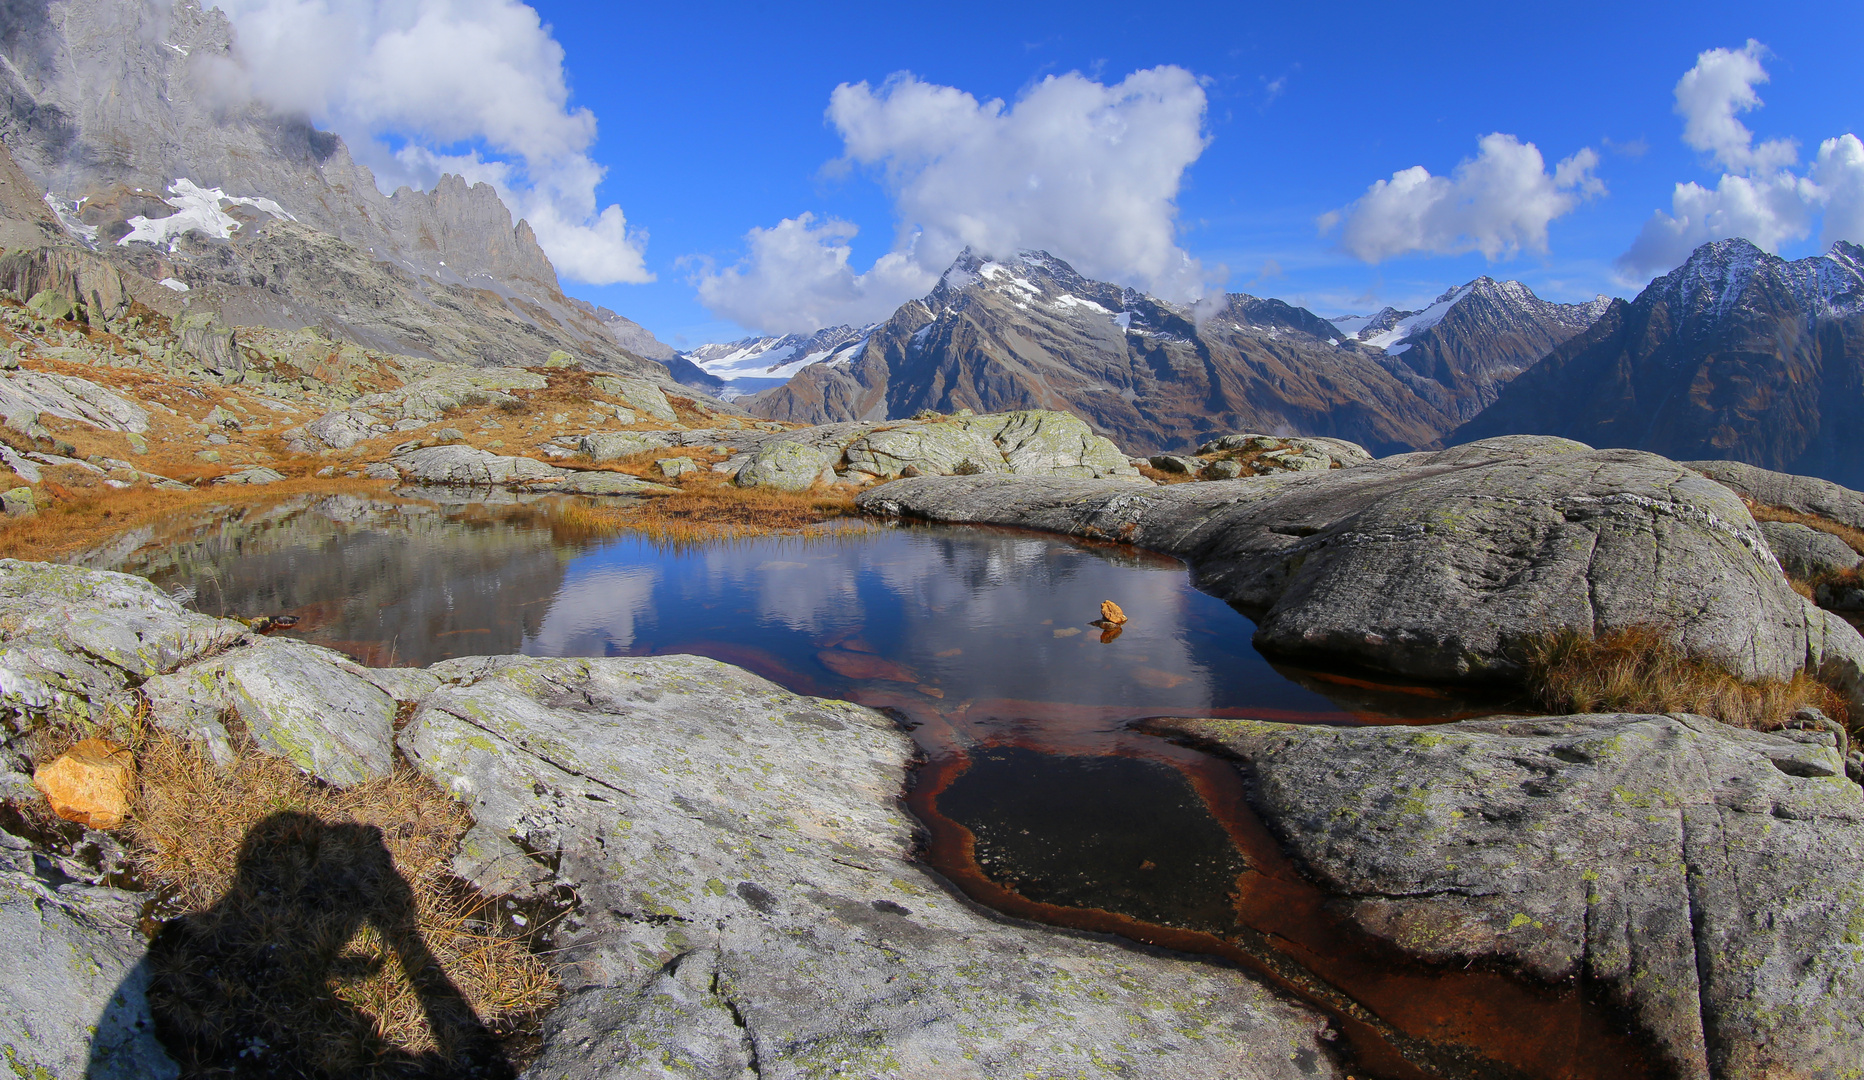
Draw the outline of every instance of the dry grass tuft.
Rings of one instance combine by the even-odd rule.
[[[1772,521],[1799,524],[1836,536],[1857,552],[1864,555],[1864,532],[1824,517],[1781,507],[1758,504],[1744,500],[1753,518],[1757,521]]]
[[[1560,713],[1611,712],[1656,713],[1685,712],[1708,716],[1733,726],[1766,730],[1780,727],[1798,708],[1818,708],[1842,724],[1848,724],[1849,712],[1845,699],[1833,689],[1802,671],[1789,680],[1744,681],[1711,662],[1682,655],[1658,628],[1634,627],[1595,636],[1571,630],[1545,635],[1528,645],[1528,687],[1542,706]]]
[[[807,529],[839,519],[858,517],[852,492],[845,490],[790,492],[761,488],[743,489],[724,483],[703,480],[689,483],[675,494],[654,497],[641,503],[622,506],[599,505],[579,500],[549,508],[547,521],[559,539],[586,539],[634,533],[652,541],[677,547],[752,538]]]
[[[543,963],[485,901],[451,876],[448,868],[469,817],[442,789],[410,770],[341,790],[314,781],[283,760],[249,749],[228,766],[217,765],[192,745],[158,732],[139,748],[136,811],[129,830],[139,869],[183,915],[165,925],[151,950],[152,1000],[165,1041],[190,1073],[316,1076],[509,1075],[512,1069],[495,1040],[553,1005],[559,988]]]

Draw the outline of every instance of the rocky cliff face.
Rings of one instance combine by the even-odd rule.
[[[1678,459],[1730,459],[1859,486],[1864,479],[1864,305],[1864,247],[1841,242],[1825,255],[1790,262],[1764,252],[1743,239],[1704,244],[1681,268],[1655,281],[1631,303],[1616,302],[1589,331],[1564,343],[1502,391],[1495,403],[1452,436],[1456,442],[1518,432],[1557,434],[1595,444],[1651,450]]]
[[[1350,331],[1281,301],[1231,293],[1215,311],[1182,308],[1116,285],[1089,280],[1047,253],[1029,252],[1001,263],[966,253],[929,296],[900,308],[891,319],[746,404],[752,411],[774,418],[813,422],[910,416],[920,410],[1041,408],[1070,410],[1134,452],[1188,451],[1220,432],[1241,430],[1331,436],[1358,441],[1380,452],[1430,446],[1493,399],[1500,386],[1551,347],[1589,324],[1595,306],[1547,304],[1517,283],[1482,280],[1452,291],[1425,313],[1384,312],[1384,321],[1354,320]]]
[[[1001,263],[966,253],[926,298],[905,305],[857,344],[799,372],[786,385],[742,402],[753,412],[770,418],[813,422],[910,416],[923,409],[995,411],[1034,408],[1070,411],[1132,452],[1153,453],[1194,448],[1214,434],[1239,430],[1337,435],[1384,451],[1432,444],[1455,421],[1382,367],[1371,349],[1336,338],[1323,319],[1278,301],[1236,295],[1200,322],[1192,312],[1134,291],[1084,278],[1064,262],[1041,252],[1028,252]]]
[[[494,189],[449,175],[427,193],[404,188],[385,197],[336,136],[228,95],[233,33],[223,13],[192,0],[24,0],[6,7],[10,24],[0,35],[0,140],[58,213],[69,236],[152,279],[188,286],[192,306],[225,311],[248,324],[286,329],[313,326],[365,346],[468,363],[537,363],[561,348],[600,368],[661,374],[650,360],[628,349],[592,308],[562,295],[554,270],[525,222],[513,220]]]
[[[1444,293],[1431,306],[1419,311],[1400,311],[1387,307],[1371,317],[1330,320],[1339,331],[1351,333],[1352,339],[1382,349],[1382,365],[1414,391],[1460,421],[1468,421],[1497,398],[1504,386],[1551,350],[1591,326],[1610,304],[1604,296],[1584,304],[1561,304],[1542,300],[1519,281],[1498,281],[1485,276]]]

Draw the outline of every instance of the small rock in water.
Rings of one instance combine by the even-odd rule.
[[[1104,600],[1101,605],[1101,622],[1117,626],[1125,624],[1129,619],[1119,605],[1110,600]]]
[[[83,740],[51,762],[35,771],[34,784],[46,797],[53,811],[60,817],[96,829],[110,829],[121,825],[129,814],[129,795],[132,773],[132,760],[128,751],[105,740],[92,738]]]

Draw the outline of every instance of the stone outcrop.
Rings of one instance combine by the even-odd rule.
[[[148,411],[140,405],[94,382],[74,376],[23,370],[0,374],[0,415],[8,426],[23,432],[38,427],[40,414],[83,422],[105,430],[138,433],[148,430]]]
[[[500,486],[531,481],[554,480],[562,476],[566,470],[525,457],[499,455],[467,446],[449,445],[413,449],[395,455],[389,462],[405,478],[413,482],[470,486]]]
[[[1801,579],[1811,579],[1852,569],[1864,560],[1857,552],[1836,536],[1804,525],[1784,522],[1762,521],[1759,527],[1770,548],[1786,572]]]
[[[246,647],[173,673],[152,677],[142,687],[156,724],[205,744],[222,763],[231,761],[232,746],[225,722],[235,715],[259,748],[287,759],[306,772],[341,786],[387,775],[393,769],[393,726],[397,705],[395,699],[364,676],[365,671],[340,654],[302,642],[259,638]]]
[[[1524,644],[1534,635],[1569,627],[1590,633],[1651,624],[1689,655],[1707,657],[1747,678],[1785,678],[1804,668],[1819,673],[1864,702],[1864,637],[1793,592],[1750,515],[1734,493],[1681,465],[1635,451],[1595,451],[1564,439],[1496,439],[1433,454],[1412,454],[1356,468],[1146,489],[1104,482],[982,476],[901,480],[863,493],[858,504],[872,512],[947,521],[1010,525],[1133,542],[1189,560],[1197,586],[1237,606],[1257,622],[1256,643],[1268,652],[1319,657],[1427,679],[1506,680],[1520,676]]]
[[[553,660],[510,657],[449,660],[429,669],[443,680],[400,737],[408,759],[466,800],[476,822],[456,869],[498,890],[573,886],[583,900],[563,963],[570,993],[547,1023],[541,1056],[528,1075],[544,1080],[644,1075],[850,1075],[1231,1077],[1242,1060],[1261,1078],[1337,1075],[1320,1050],[1318,1017],[1266,993],[1239,973],[992,920],[954,897],[911,861],[913,827],[894,801],[912,745],[882,714],[851,704],[796,696],[745,672],[698,657]],[[526,852],[551,852],[547,868]]]
[[[245,636],[245,626],[192,613],[144,579],[130,575],[0,559],[0,631],[5,637],[0,653],[0,719],[17,731],[45,720],[92,725],[123,719],[136,710],[131,687],[226,647]]]
[[[136,926],[144,896],[69,878],[85,873],[80,866],[56,865],[21,839],[0,830],[0,939],[7,943],[0,951],[0,1054],[12,1075],[31,1078],[85,1077],[89,1080],[172,1080],[180,1073],[157,1039],[146,996],[149,975],[140,963],[147,946]]]
[[[1657,1044],[1678,1077],[1841,1077],[1864,1059],[1864,950],[1857,943],[1864,907],[1864,793],[1848,780],[1829,732],[1750,733],[1693,716],[1599,715],[1481,720],[1428,728],[1335,728],[1217,720],[1164,721],[1158,729],[1215,746],[1236,758],[1257,813],[1357,924],[1410,956],[1447,966],[1499,965],[1553,984],[1577,977],[1605,992]]]
[[[1825,518],[1856,529],[1864,529],[1864,494],[1823,479],[1773,471],[1735,461],[1693,461],[1683,463],[1728,487],[1757,504],[1780,507]]]

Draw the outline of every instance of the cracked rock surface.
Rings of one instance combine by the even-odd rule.
[[[1641,451],[1591,449],[1568,440],[1510,437],[1345,469],[1145,489],[1107,481],[981,476],[902,479],[867,492],[857,500],[865,510],[948,522],[989,523],[1127,541],[1187,559],[1198,587],[1235,605],[1257,622],[1256,643],[1267,651],[1342,660],[1411,677],[1471,680],[1517,678],[1528,637],[1562,627],[1597,633],[1638,625],[1656,626],[1687,654],[1711,659],[1746,678],[1786,678],[1803,669],[1816,671],[1864,703],[1864,642],[1855,629],[1794,593],[1750,514],[1733,492],[1692,469]]]
[[[574,887],[582,900],[561,961],[570,994],[549,1020],[532,1080],[609,1077],[1004,1076],[1306,1077],[1339,1075],[1319,1042],[1320,1016],[1276,997],[1239,972],[992,919],[952,895],[912,861],[913,826],[896,801],[912,745],[882,714],[848,703],[797,696],[746,672],[700,657],[581,659],[502,657],[449,660],[428,669],[442,680],[401,735],[401,748],[416,765],[467,801],[477,823],[455,868],[492,890]]]
[[[1164,720],[1158,728],[1219,748],[1237,759],[1258,814],[1361,926],[1416,957],[1448,965],[1492,961],[1550,982],[1576,977],[1602,989],[1657,1043],[1680,1077],[1848,1077],[1864,1059],[1864,848],[1864,791],[1846,779],[1831,734],[1820,731],[1751,732],[1688,715],[1591,715],[1479,720],[1435,727],[1345,729],[1224,720]]]

